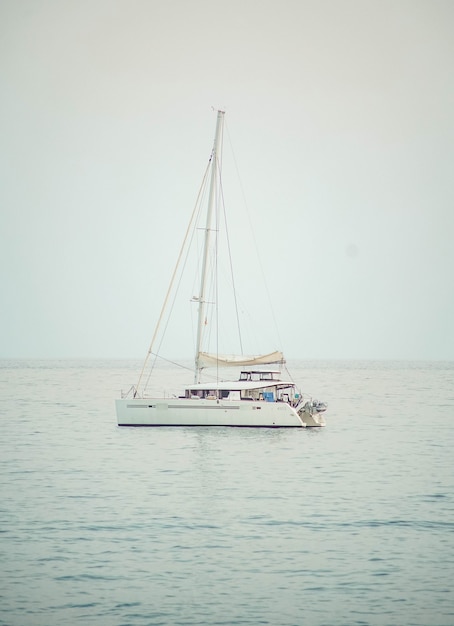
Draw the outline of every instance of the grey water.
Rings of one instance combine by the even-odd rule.
[[[326,429],[117,428],[113,399],[136,379],[140,364],[130,361],[1,361],[0,366],[1,412],[0,461],[0,624],[10,626],[96,625],[129,626],[175,625],[452,626],[454,622],[454,363],[360,362],[296,362],[290,365],[296,382],[329,404]],[[168,386],[182,373],[163,367],[161,384]]]

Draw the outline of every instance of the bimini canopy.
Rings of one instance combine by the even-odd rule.
[[[199,368],[212,367],[218,366],[223,367],[235,366],[239,367],[271,364],[276,363],[284,363],[285,361],[283,353],[279,351],[276,351],[265,355],[255,355],[251,356],[243,355],[219,355],[202,352],[199,353],[198,358],[198,364]]]

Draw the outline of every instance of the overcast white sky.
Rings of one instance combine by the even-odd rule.
[[[223,107],[250,211],[276,296],[275,311],[285,352],[293,358],[454,359],[454,36],[454,3],[450,0],[228,0],[88,0],[0,0],[0,235],[1,291],[0,358],[142,357],[146,351],[211,147],[216,119],[211,107]]]

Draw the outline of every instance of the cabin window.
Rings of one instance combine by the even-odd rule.
[[[258,394],[256,390],[245,390],[241,392],[241,398],[244,400],[257,400],[258,398]]]

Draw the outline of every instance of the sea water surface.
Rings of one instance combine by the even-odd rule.
[[[420,626],[453,626],[454,619],[454,363],[352,362],[296,362],[291,368],[296,382],[329,404],[326,429],[117,428],[113,399],[136,379],[140,364],[128,361],[4,361],[0,363],[1,411],[0,466],[0,623],[8,626],[101,625],[118,626],[201,625],[351,626],[355,625]],[[174,377],[182,381],[180,372],[165,367],[160,373],[163,387],[170,387]]]

